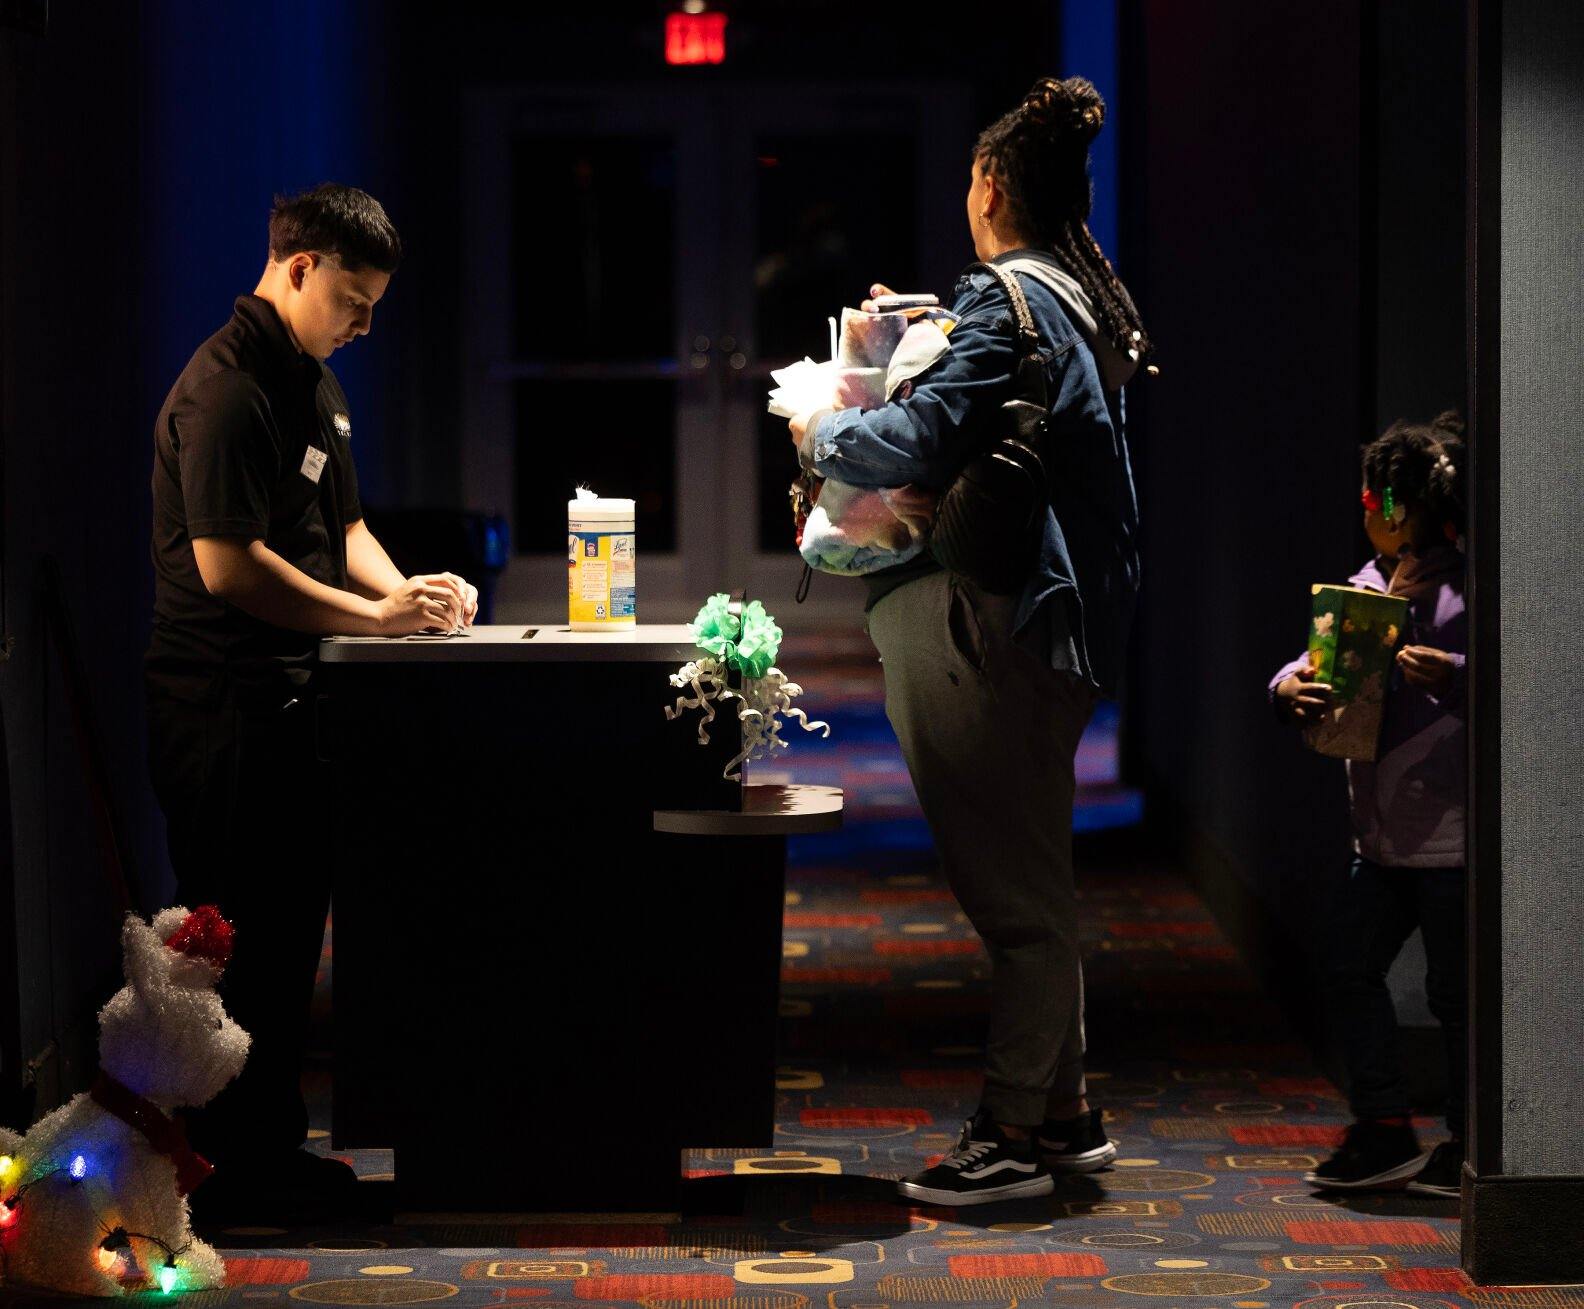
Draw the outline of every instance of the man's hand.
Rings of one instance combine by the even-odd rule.
[[[449,574],[410,577],[376,604],[376,618],[380,634],[387,636],[403,636],[431,630],[450,631],[463,624],[465,594],[456,584],[461,581]]]
[[[1305,666],[1278,684],[1274,703],[1279,717],[1285,722],[1306,725],[1319,721],[1330,707],[1333,697],[1333,689],[1330,685],[1314,681],[1315,673],[1312,667]]]
[[[471,627],[476,619],[478,608],[478,589],[458,576],[455,580],[461,588],[462,608],[462,619],[464,627]]]
[[[459,600],[461,625],[465,627],[472,625],[476,616],[478,607],[478,590],[459,575],[448,572],[437,574],[423,575],[422,580],[430,584],[442,586],[452,591]]]
[[[1407,682],[1432,694],[1440,694],[1449,687],[1458,665],[1456,660],[1446,652],[1434,648],[1422,646],[1406,646],[1398,652],[1396,659]]]

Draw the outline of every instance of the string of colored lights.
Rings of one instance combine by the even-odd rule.
[[[125,1252],[135,1253],[132,1240],[142,1240],[159,1247],[166,1260],[152,1275],[161,1292],[170,1295],[178,1288],[181,1267],[178,1261],[189,1246],[174,1249],[159,1237],[127,1230],[124,1226],[111,1227],[101,1222],[106,1235],[94,1252],[94,1259],[100,1271],[121,1281],[129,1271]],[[0,1201],[0,1269],[4,1268],[6,1257],[4,1234],[18,1223],[23,1201],[29,1191],[51,1178],[66,1172],[74,1186],[88,1179],[90,1169],[86,1156],[77,1153],[67,1164],[57,1166],[30,1179]],[[17,1171],[17,1161],[9,1155],[0,1155],[0,1193],[4,1192],[6,1179]]]
[[[119,1280],[126,1275],[127,1267],[123,1251],[133,1251],[132,1240],[142,1240],[159,1247],[165,1256],[165,1262],[154,1274],[162,1292],[169,1294],[175,1289],[179,1274],[178,1257],[188,1249],[188,1244],[175,1250],[159,1237],[144,1233],[130,1232],[123,1226],[110,1229],[98,1248],[95,1256],[102,1271]]]

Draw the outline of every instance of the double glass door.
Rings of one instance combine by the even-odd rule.
[[[504,617],[543,620],[564,606],[566,504],[576,485],[637,501],[639,609],[641,621],[685,620],[711,591],[744,589],[787,616],[800,575],[786,494],[797,467],[786,423],[765,412],[771,370],[801,357],[828,354],[827,316],[858,302],[872,281],[945,294],[956,269],[970,257],[963,212],[969,142],[963,97],[936,85],[867,86],[512,89],[479,94],[470,105],[466,129],[468,215],[464,476],[467,504],[509,515],[516,557],[504,575],[498,602]],[[833,580],[815,586],[803,616],[817,619],[857,612],[862,588]]]

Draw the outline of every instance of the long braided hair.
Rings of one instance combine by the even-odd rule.
[[[1011,225],[1038,246],[1048,248],[1091,299],[1100,329],[1116,348],[1144,361],[1154,349],[1133,301],[1086,224],[1092,205],[1092,185],[1087,171],[1089,146],[1105,121],[1105,103],[1093,84],[1080,76],[1061,80],[1047,77],[1039,79],[1019,104],[980,133],[973,156],[1004,190]]]
[[[1397,420],[1362,450],[1362,471],[1366,489],[1382,493],[1390,486],[1397,501],[1420,509],[1431,523],[1461,536],[1466,526],[1466,454],[1463,423],[1456,411],[1446,411],[1426,424]]]

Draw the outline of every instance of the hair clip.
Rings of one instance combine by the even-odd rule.
[[[1387,520],[1394,524],[1400,524],[1406,519],[1407,513],[1406,505],[1396,499],[1393,488],[1388,485],[1384,491],[1382,506],[1382,513]]]
[[[1364,508],[1369,511],[1379,511],[1382,507],[1382,499],[1380,493],[1366,486],[1361,495],[1361,502]]]

